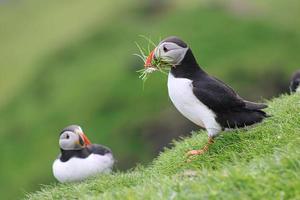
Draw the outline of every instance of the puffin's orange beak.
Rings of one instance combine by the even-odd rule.
[[[82,138],[85,144],[85,145],[89,145],[92,143],[90,141],[84,133],[82,133],[84,132],[80,133],[80,135]]]
[[[152,50],[148,56],[144,65],[145,69],[147,67],[151,67],[152,65],[152,61],[154,57],[154,50],[156,49]]]

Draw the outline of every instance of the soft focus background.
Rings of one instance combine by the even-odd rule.
[[[38,189],[43,184],[47,184],[55,181],[52,175],[52,162],[59,153],[58,138],[60,130],[70,124],[79,124],[93,142],[104,144],[112,148],[117,159],[116,170],[130,169],[139,163],[146,164],[175,138],[186,135],[197,128],[181,116],[172,106],[168,98],[165,75],[157,73],[150,77],[144,88],[136,72],[144,64],[131,54],[139,52],[134,44],[135,40],[145,46],[147,42],[138,35],[150,36],[156,43],[161,38],[171,35],[178,35],[190,45],[201,66],[208,72],[226,82],[239,92],[241,96],[253,100],[268,99],[288,91],[289,79],[293,71],[300,67],[300,1],[296,0],[248,0],[192,0],[188,1],[146,0],[129,0],[125,1],[105,0],[68,1],[64,0],[41,1],[37,0],[0,0],[0,150],[1,154],[0,175],[0,194],[3,199],[13,199],[23,197],[25,193]]]

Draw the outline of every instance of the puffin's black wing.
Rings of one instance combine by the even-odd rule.
[[[193,92],[196,97],[207,106],[211,109],[216,112],[242,108],[244,108],[246,105],[245,101],[234,92],[234,90],[221,81],[212,77],[208,76],[204,76],[206,77],[203,77],[199,80],[193,81]]]
[[[241,127],[246,125],[250,125],[261,121],[267,116],[265,112],[260,109],[268,107],[265,104],[255,103],[243,100],[240,96],[235,93],[233,89],[221,81],[210,76],[206,76],[193,82],[193,92],[196,97],[209,108],[216,113],[217,117],[217,121],[224,127]]]
[[[103,155],[110,153],[112,153],[112,152],[108,147],[101,145],[97,144],[94,144],[87,146],[88,150],[92,153],[96,154]]]

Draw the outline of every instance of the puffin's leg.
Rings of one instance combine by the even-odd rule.
[[[198,150],[192,150],[187,152],[187,156],[189,157],[195,155],[201,155],[206,152],[207,152],[210,146],[210,145],[214,143],[214,138],[222,131],[222,127],[218,124],[216,122],[213,124],[209,122],[208,124],[211,126],[207,126],[206,130],[207,130],[208,137],[208,141],[206,145],[202,148]]]
[[[208,150],[210,145],[214,143],[213,137],[209,137],[208,139],[208,143],[202,148],[198,150],[192,150],[187,152],[187,156],[200,155],[204,153]]]

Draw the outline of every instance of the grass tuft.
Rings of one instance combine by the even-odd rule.
[[[156,59],[152,59],[151,66],[147,66],[137,71],[140,75],[139,74],[139,78],[143,80],[144,84],[146,82],[150,75],[151,74],[156,71],[158,71],[166,75],[167,75],[171,67],[171,64],[168,63],[168,60],[163,60],[160,58],[154,58]],[[139,53],[132,54],[140,58],[145,65],[148,56],[151,52],[157,45],[149,37],[142,35],[139,36],[147,41],[147,48],[142,47],[139,43],[135,42],[136,45],[139,51]]]

